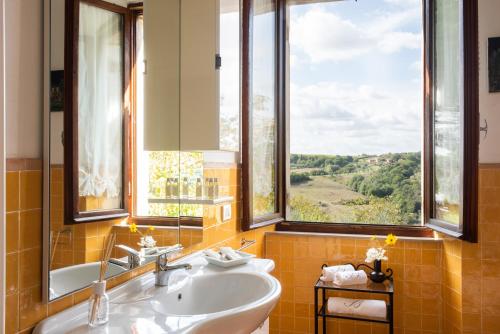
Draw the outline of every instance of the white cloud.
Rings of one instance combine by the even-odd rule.
[[[349,59],[355,56],[365,53],[369,50],[370,37],[361,29],[349,21],[341,18],[333,13],[322,10],[321,7],[316,7],[292,22],[290,36],[292,45],[300,48],[310,57],[313,62],[320,62],[326,60],[340,60]]]
[[[302,87],[291,85],[291,153],[314,153],[347,154],[376,153],[410,151],[416,151],[420,149],[421,113],[420,97],[418,92],[390,94],[370,86],[356,86],[331,82],[324,82]]]
[[[417,49],[421,47],[422,39],[421,34],[401,30],[403,26],[415,20],[420,15],[419,7],[411,8],[389,13],[373,13],[374,17],[364,24],[356,24],[349,20],[341,17],[330,10],[331,5],[315,5],[303,15],[292,19],[290,37],[292,48],[303,51],[310,59],[314,63],[325,61],[339,61],[348,60],[361,55],[373,52],[394,53],[404,49]]]

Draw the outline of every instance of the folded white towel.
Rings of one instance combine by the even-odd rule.
[[[367,281],[367,277],[366,273],[362,270],[356,270],[358,271],[337,272],[334,276],[333,283],[340,286],[349,285],[365,284]]]
[[[242,257],[230,247],[220,247],[220,251],[228,260],[232,260],[241,259]]]
[[[221,260],[221,255],[213,250],[211,249],[207,249],[203,251],[203,254],[209,257]]]
[[[355,272],[355,268],[350,264],[346,264],[348,265],[339,265],[327,267],[324,267],[322,271],[322,276],[319,278],[323,281],[333,281],[334,279],[335,274],[339,272]]]
[[[327,305],[327,309],[328,313],[332,313],[348,315],[382,318],[385,319],[387,315],[387,309],[385,301],[381,300],[374,300],[352,299],[337,297],[329,297]]]

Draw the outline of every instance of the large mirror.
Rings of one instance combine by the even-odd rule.
[[[235,230],[237,210],[237,153],[239,149],[240,7],[239,0],[145,0],[141,2],[122,0],[45,0],[46,97],[45,126],[44,227],[44,260],[45,298],[52,300],[88,286],[97,278],[105,242],[110,235],[116,235],[116,243],[109,261],[106,277],[111,277],[153,261],[154,257],[144,255],[152,248],[180,244],[186,249],[207,239],[207,232]]]

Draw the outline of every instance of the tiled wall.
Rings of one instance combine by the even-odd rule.
[[[42,183],[41,160],[16,159],[7,161],[7,262],[6,333],[29,333],[38,322],[46,317],[87,299],[90,292],[88,288],[48,304],[43,304],[41,296],[42,264]],[[264,237],[265,232],[274,231],[274,226],[247,232],[240,232],[239,191],[239,175],[237,165],[207,168],[206,173],[218,178],[221,183],[221,194],[232,195],[235,199],[232,205],[233,218],[225,222],[220,221],[220,214],[218,210],[205,208],[203,231],[183,228],[180,232],[181,243],[191,246],[185,248],[183,255],[208,247],[223,245],[238,247],[242,238],[258,241],[246,250],[263,257]],[[112,230],[117,232],[117,242],[135,246],[139,238],[137,233],[131,234],[126,227],[117,226],[121,221],[107,221],[71,226],[71,239],[65,234],[61,235],[55,255],[57,266],[95,261],[100,258],[103,242]],[[52,198],[53,204],[50,211],[54,219],[53,226],[55,231],[68,227],[62,225],[62,187],[61,198]],[[177,241],[177,230],[157,228],[153,233],[160,244],[171,244]],[[108,281],[108,286],[113,287],[154,268],[152,264],[142,268],[123,274]],[[62,183],[62,176],[57,169],[52,169],[54,181]],[[125,255],[116,251],[114,255],[118,257]],[[57,188],[52,196],[59,196]]]
[[[500,219],[500,166],[482,166],[480,170],[480,243],[472,244],[446,238],[442,243],[418,241],[402,241],[389,254],[389,265],[396,270],[395,279],[396,291],[395,308],[397,333],[413,334],[450,333],[500,333]],[[215,245],[226,244],[237,247],[243,237],[258,242],[248,251],[276,260],[275,274],[283,285],[283,295],[271,318],[272,333],[307,333],[313,330],[312,302],[313,295],[311,287],[319,273],[319,267],[323,262],[338,263],[363,260],[368,241],[358,238],[331,236],[291,236],[268,234],[264,245],[264,233],[273,231],[273,227],[247,232],[240,232],[238,169],[232,166],[213,168],[209,172],[221,180],[228,179],[227,193],[235,196],[232,220],[221,222],[215,209],[204,209],[204,231],[202,239],[199,233],[183,229],[180,236],[182,240],[203,241],[185,249],[187,253]],[[7,185],[7,264],[6,333],[18,333],[29,332],[37,322],[45,317],[86,299],[90,291],[84,290],[47,305],[41,304],[41,281],[42,177],[40,160],[8,160]],[[120,243],[135,245],[138,234],[130,234],[126,228],[115,226],[117,221],[73,226],[73,241],[77,250],[85,249],[81,258],[73,254],[73,262],[98,260],[103,239],[114,229]],[[386,333],[382,324],[374,326],[343,321],[332,333]],[[112,279],[109,284],[114,286],[153,268],[148,266]],[[171,243],[173,233],[159,229],[154,234],[163,243]]]
[[[429,242],[405,241],[390,251],[388,265],[395,269],[395,319],[396,333],[427,334],[433,333],[496,334],[500,333],[500,165],[480,165],[479,216],[479,243],[473,244],[442,236],[442,242]],[[323,262],[340,263],[347,261],[362,262],[367,241],[356,238],[294,236],[279,234],[271,234],[266,237],[266,256],[275,260],[277,265],[275,273],[282,283],[283,293],[281,300],[271,317],[271,328],[274,333],[309,333],[313,331],[313,294],[312,286],[320,272],[319,267]],[[380,326],[369,326],[365,324],[342,321],[339,327],[328,331],[337,334],[366,333],[385,333],[386,329]]]
[[[273,274],[280,280],[283,289],[281,300],[272,314],[270,326],[273,333],[314,333],[314,292],[313,287],[321,272],[321,266],[324,262],[330,265],[350,262],[363,264],[367,248],[373,242],[368,238],[359,238],[332,236],[313,236],[272,233],[266,235],[266,257],[273,259],[276,263],[276,269]],[[442,250],[440,241],[414,241],[400,240],[388,253],[389,260],[386,264],[394,270],[395,300],[395,325],[396,333],[440,333],[442,318],[442,281],[441,268]],[[336,321],[335,327],[329,318],[327,323],[328,333],[344,334],[359,333],[387,333],[387,326],[383,325],[349,321]],[[366,298],[366,295],[351,294],[346,296]]]

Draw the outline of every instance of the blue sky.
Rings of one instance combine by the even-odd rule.
[[[389,152],[420,151],[421,142],[422,82],[422,29],[420,0],[353,0],[295,6],[290,7],[291,113],[291,153],[348,154],[377,154]]]

